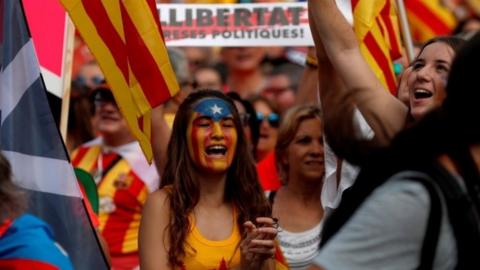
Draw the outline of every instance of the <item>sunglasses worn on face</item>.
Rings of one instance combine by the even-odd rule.
[[[115,106],[116,104],[113,94],[110,90],[101,89],[97,89],[93,94],[93,101],[96,106],[101,104],[102,103],[108,103],[106,102],[113,103]]]
[[[74,81],[75,84],[81,87],[88,86],[97,86],[103,83],[105,80],[103,77],[99,76],[95,76],[88,78],[85,77],[81,75],[78,75]]]
[[[266,116],[262,113],[261,112],[257,112],[257,119],[259,122],[263,122],[266,119],[270,125],[270,126],[275,127],[275,128],[279,126],[280,120],[280,119],[279,115],[275,113],[271,113]]]

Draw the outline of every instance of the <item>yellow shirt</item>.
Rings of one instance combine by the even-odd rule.
[[[240,266],[240,249],[239,245],[241,240],[240,230],[236,224],[236,212],[234,208],[233,215],[234,224],[232,233],[227,239],[219,241],[214,241],[204,238],[196,227],[193,217],[191,220],[192,228],[187,236],[186,255],[183,261],[184,265],[183,270],[225,270]]]

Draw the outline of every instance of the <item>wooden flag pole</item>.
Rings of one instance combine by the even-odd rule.
[[[61,108],[60,123],[60,132],[65,144],[67,143],[67,132],[69,112],[70,102],[71,83],[73,58],[74,44],[74,38],[75,28],[73,23],[67,15],[66,43],[66,46],[64,60],[64,67],[63,86],[62,104]]]
[[[404,2],[403,0],[397,0],[397,5],[398,11],[401,30],[404,43],[407,54],[407,57],[410,64],[414,59],[415,55],[414,54],[414,48],[409,25],[406,11],[405,7]]]

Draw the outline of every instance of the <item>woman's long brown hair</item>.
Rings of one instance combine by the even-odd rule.
[[[199,201],[200,184],[195,176],[199,173],[195,168],[194,164],[189,154],[186,133],[193,106],[200,100],[206,98],[220,98],[228,104],[233,115],[235,127],[238,134],[236,151],[232,164],[228,170],[225,191],[225,199],[233,204],[237,211],[237,225],[242,235],[244,231],[242,224],[246,221],[253,220],[260,216],[271,216],[271,209],[259,183],[253,158],[250,152],[243,132],[238,113],[232,101],[221,92],[209,90],[202,90],[189,95],[180,106],[175,118],[170,141],[168,147],[169,156],[162,177],[161,188],[171,185],[171,189],[169,193],[170,211],[170,220],[167,230],[169,244],[168,257],[169,264],[173,267],[181,267],[183,259],[185,255],[186,241],[191,225],[188,218]]]

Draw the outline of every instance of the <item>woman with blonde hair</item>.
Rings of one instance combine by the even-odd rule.
[[[317,253],[320,240],[320,234],[324,213],[320,198],[324,174],[324,163],[323,130],[320,109],[315,106],[299,106],[288,110],[280,126],[275,155],[283,186],[276,192],[270,193],[269,197],[272,203],[273,217],[278,218],[279,228],[278,239],[283,253],[291,269],[297,270],[306,268]]]

